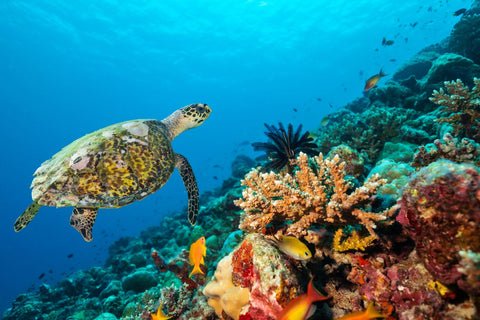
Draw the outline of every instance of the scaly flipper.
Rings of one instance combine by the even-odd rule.
[[[196,224],[199,208],[199,192],[194,174],[192,169],[189,163],[185,157],[177,153],[176,156],[177,160],[175,166],[179,171],[187,191],[188,197],[188,219],[192,226]]]
[[[31,220],[35,217],[42,205],[39,204],[38,201],[34,201],[17,219],[14,224],[14,228],[17,233],[19,231],[26,227]]]
[[[75,207],[71,216],[70,221],[70,225],[74,227],[78,231],[80,232],[85,241],[89,242],[92,241],[92,229],[98,212],[98,208],[79,208]]]

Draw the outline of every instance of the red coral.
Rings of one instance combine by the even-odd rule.
[[[244,240],[239,249],[235,251],[232,258],[233,272],[232,280],[235,286],[240,286],[246,288],[251,287],[253,276],[254,278],[253,261],[253,248],[252,244],[248,240]]]
[[[248,314],[242,315],[239,316],[239,320],[253,320],[253,318],[247,313]]]

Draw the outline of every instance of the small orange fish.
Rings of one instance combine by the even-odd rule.
[[[378,318],[386,318],[387,316],[380,313],[375,309],[373,302],[370,302],[370,303],[365,311],[360,311],[351,313],[341,317],[335,320],[366,320]]]
[[[304,320],[309,318],[314,312],[316,308],[313,304],[314,302],[319,301],[326,300],[330,298],[330,296],[323,296],[313,285],[313,276],[308,285],[307,293],[298,296],[287,305],[277,316],[277,320]]]
[[[172,316],[169,316],[165,315],[162,309],[163,303],[160,303],[156,314],[151,314],[152,320],[166,320],[172,318]]]
[[[375,87],[381,78],[387,76],[387,74],[384,74],[382,69],[379,70],[381,71],[377,74],[369,78],[366,82],[365,86],[364,91],[367,91]]]
[[[206,255],[206,250],[205,239],[206,238],[202,237],[195,242],[190,246],[189,257],[190,265],[193,265],[194,267],[192,271],[189,276],[190,279],[194,274],[200,273],[203,274],[205,273],[200,269],[200,265],[205,263],[204,262],[204,258]]]

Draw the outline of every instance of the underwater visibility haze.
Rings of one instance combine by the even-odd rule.
[[[311,1],[289,0],[194,1],[150,0],[47,1],[5,0],[0,3],[0,90],[2,151],[0,159],[3,181],[0,185],[1,221],[0,309],[4,319],[167,319],[306,319],[309,312],[295,318],[290,311],[298,305],[307,310],[318,306],[311,319],[352,319],[358,310],[365,319],[379,317],[394,319],[479,319],[480,297],[480,168],[480,2],[471,0],[391,1]],[[179,155],[159,161],[142,148],[133,158],[142,168],[178,166],[170,177],[163,169],[142,182],[137,171],[130,178],[149,189],[136,198],[146,198],[116,209],[106,209],[124,190],[127,179],[101,184],[99,188],[118,188],[116,196],[102,203],[91,234],[81,234],[69,225],[73,207],[42,207],[29,225],[15,233],[14,222],[32,202],[31,184],[35,170],[72,141],[110,125],[138,119],[164,119],[182,107],[195,103],[209,111],[201,126],[187,130],[171,141],[172,150],[188,159],[200,193],[198,221],[187,204],[197,200],[190,171]],[[171,152],[169,138],[186,129],[174,121],[172,126],[145,121],[130,122],[100,133],[96,139],[107,139],[118,132],[135,135],[122,141],[159,147],[160,152]],[[75,174],[94,162],[81,157],[69,166],[53,164],[45,176],[71,176],[71,185],[86,182]],[[97,153],[97,164],[107,160],[105,145],[90,137],[85,142]],[[123,149],[108,149],[118,170]],[[109,178],[107,164],[93,173]],[[166,182],[158,191],[151,184],[161,178]],[[69,192],[68,205],[78,205],[79,190],[74,201]],[[46,195],[49,184],[35,193]]]

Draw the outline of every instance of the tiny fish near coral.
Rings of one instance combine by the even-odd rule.
[[[370,303],[365,311],[360,311],[351,313],[336,319],[337,320],[366,320],[380,318],[386,318],[387,316],[380,313],[375,309],[373,302],[370,302]]]
[[[315,311],[316,307],[312,304],[317,301],[321,301],[326,300],[330,298],[330,296],[325,296],[320,293],[313,285],[313,276],[308,285],[307,293],[301,295],[297,297],[289,303],[281,313],[277,316],[277,320],[304,320],[309,318]]]
[[[194,267],[192,271],[189,276],[189,278],[198,273],[204,274],[200,267],[201,264],[204,264],[204,258],[206,255],[206,250],[205,239],[206,238],[202,237],[195,242],[190,246],[189,257],[190,265],[193,265]]]
[[[166,320],[172,318],[172,316],[169,316],[165,315],[162,309],[163,303],[160,303],[158,310],[156,314],[151,314],[152,320]]]
[[[297,238],[292,236],[286,236],[280,235],[279,239],[274,239],[273,241],[282,252],[293,258],[297,260],[309,260],[312,256],[311,252],[306,245]]]
[[[381,78],[386,76],[388,75],[383,73],[383,69],[380,69],[379,73],[369,78],[366,82],[364,89],[365,92],[375,87]]]

